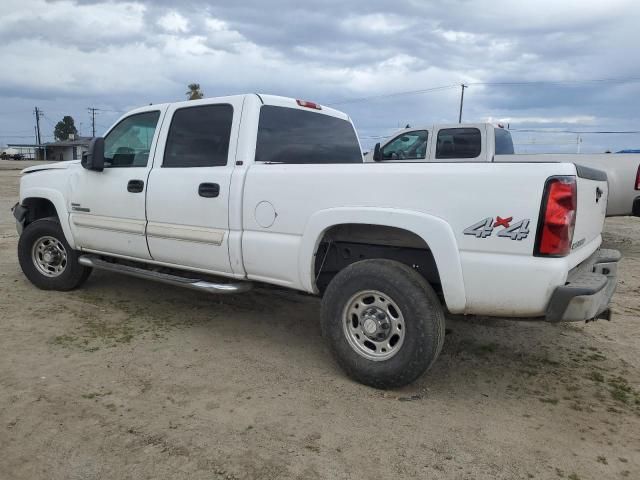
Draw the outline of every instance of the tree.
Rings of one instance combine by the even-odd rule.
[[[75,126],[74,119],[70,116],[64,116],[62,120],[55,125],[54,132],[54,136],[56,140],[64,140],[68,139],[70,134],[77,135],[78,132]]]
[[[188,89],[189,89],[185,94],[187,95],[189,100],[195,100],[200,99],[204,97],[204,93],[202,92],[200,88],[200,84],[196,83],[193,83],[188,85]]]

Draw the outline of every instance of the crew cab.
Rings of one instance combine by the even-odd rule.
[[[266,95],[251,94],[148,106],[127,113],[101,138],[94,138],[84,159],[26,168],[21,178],[19,202],[13,208],[19,233],[18,260],[25,275],[37,288],[69,291],[81,285],[93,269],[102,269],[217,294],[244,293],[257,283],[271,284],[321,296],[321,327],[339,365],[356,380],[381,389],[413,382],[436,360],[444,341],[446,313],[536,318],[548,321],[582,321],[609,316],[608,304],[616,285],[617,251],[599,249],[609,187],[604,173],[568,163],[364,163],[355,129],[347,115],[316,103]]]
[[[402,161],[445,162],[568,162],[605,171],[608,177],[609,193],[607,216],[640,215],[640,154],[514,154],[514,146],[509,130],[486,123],[480,124],[456,124],[402,129],[378,147],[378,154],[374,159],[375,150],[365,155],[365,161]]]

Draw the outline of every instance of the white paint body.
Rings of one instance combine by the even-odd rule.
[[[640,190],[636,189],[636,179],[640,165],[640,154],[529,154],[495,155],[495,132],[498,127],[487,123],[474,124],[470,123],[462,124],[441,124],[429,126],[407,128],[398,131],[388,139],[381,143],[382,149],[399,136],[410,132],[421,131],[428,131],[428,146],[424,158],[408,160],[385,160],[384,163],[397,162],[416,162],[420,163],[431,162],[489,162],[504,163],[508,162],[537,163],[547,162],[572,163],[601,170],[607,173],[610,194],[608,199],[607,216],[617,216],[632,215],[633,200],[640,197]],[[476,158],[452,159],[436,159],[436,144],[439,130],[461,127],[466,128],[476,128],[480,130],[482,137],[482,146],[480,154]],[[373,152],[368,152],[364,157],[366,162],[373,162]]]
[[[578,191],[602,188],[605,196],[599,204],[579,204],[574,240],[585,240],[564,258],[539,258],[532,255],[545,180],[554,175],[577,175],[572,163],[459,163],[267,164],[254,161],[260,108],[263,104],[300,108],[293,99],[269,96],[245,95],[145,107],[129,114],[158,109],[161,113],[147,167],[110,169],[100,172],[87,171],[76,161],[26,169],[21,181],[20,201],[34,197],[49,199],[55,206],[70,246],[79,250],[247,280],[256,280],[317,294],[314,271],[315,256],[323,234],[332,226],[343,224],[368,224],[395,227],[415,233],[427,243],[436,261],[447,308],[454,313],[528,317],[543,315],[553,290],[564,283],[570,270],[591,255],[600,245],[606,206],[607,184],[578,178]],[[235,109],[227,166],[160,169],[172,111],[179,107],[231,102]],[[498,216],[529,220],[530,235],[520,241],[497,237],[477,238],[462,231],[484,218]],[[198,183],[217,182],[221,187],[218,198],[204,198],[197,196]],[[128,193],[126,181],[139,178],[145,181],[145,193]],[[350,120],[345,114],[325,107],[318,113]],[[90,213],[74,211],[72,203],[90,209]]]

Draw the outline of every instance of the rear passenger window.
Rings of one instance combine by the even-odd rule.
[[[475,128],[451,128],[449,129],[441,129],[438,133],[436,151],[436,159],[476,158],[481,154],[481,134],[479,129]]]
[[[358,140],[352,125],[349,121],[323,114],[291,108],[265,105],[261,107],[257,140],[255,161],[266,162],[296,164],[351,163],[362,163],[363,159]]]
[[[180,108],[175,111],[170,127],[164,154],[163,168],[225,166],[227,162],[233,116],[233,106],[226,104]]]

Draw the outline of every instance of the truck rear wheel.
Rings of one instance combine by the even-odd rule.
[[[364,384],[377,388],[392,388],[406,385],[416,380],[431,366],[441,351],[445,333],[445,322],[443,309],[437,296],[431,287],[421,275],[413,269],[399,262],[383,259],[361,261],[350,265],[338,273],[329,284],[322,301],[322,330],[338,363],[350,377]]]
[[[91,268],[84,267],[78,263],[78,253],[72,249],[67,242],[58,220],[46,218],[34,221],[25,228],[20,237],[18,245],[18,257],[21,268],[27,278],[39,289],[67,291],[77,288],[87,279],[91,272]]]

